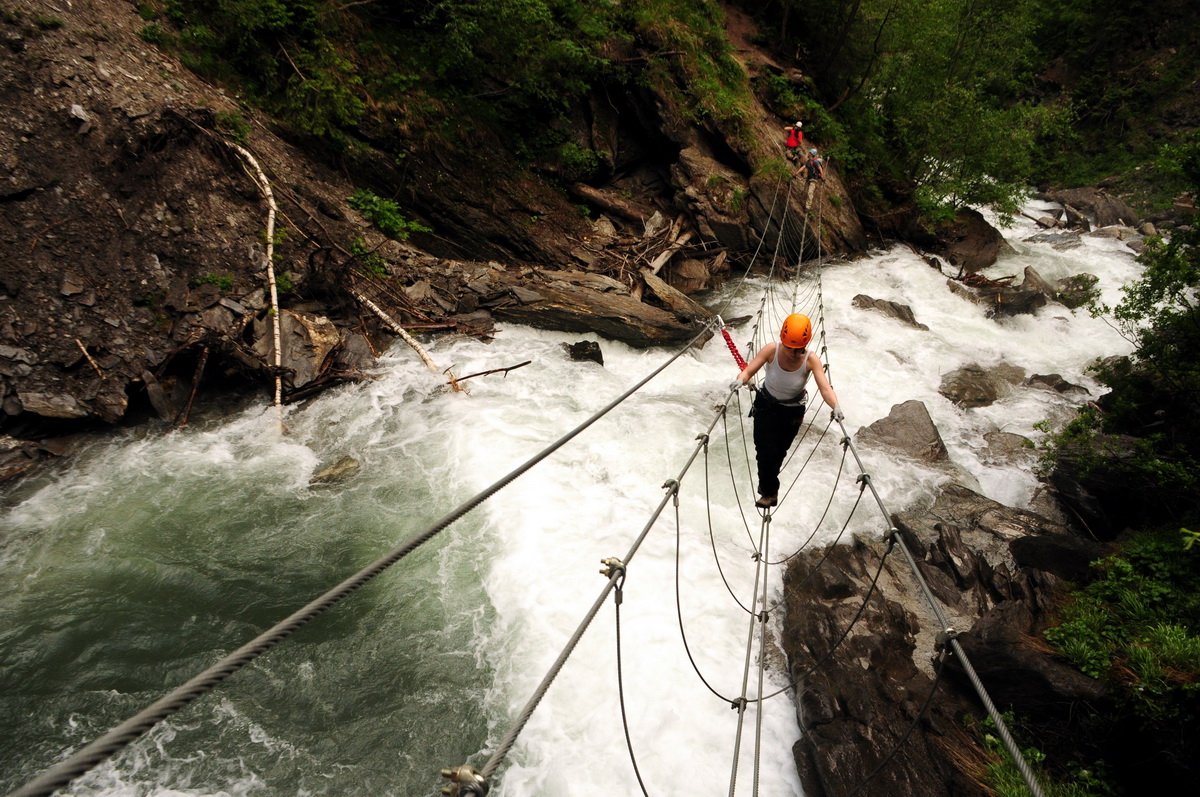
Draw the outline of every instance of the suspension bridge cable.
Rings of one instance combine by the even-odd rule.
[[[564,665],[605,600],[653,527],[670,499],[678,503],[678,490],[683,477],[697,458],[702,447],[707,445],[709,437],[723,410],[722,406],[714,415],[705,431],[696,437],[700,441],[693,450],[676,478],[665,483],[666,493],[622,560],[605,560],[609,567],[609,580],[549,670],[479,774],[486,781],[491,778],[507,754],[555,678]]]
[[[856,797],[862,790],[892,759],[900,749],[904,746],[912,732],[924,716],[932,702],[940,684],[945,668],[945,649],[939,650],[934,680],[926,697],[912,721],[898,740],[884,757],[845,797]]]
[[[681,638],[685,653],[694,671],[706,688],[716,697],[723,702],[735,706],[738,702],[721,694],[709,681],[701,671],[692,653],[682,616],[682,603],[680,591],[680,585],[682,580],[680,576],[681,524],[680,525],[677,503],[676,508],[676,544],[675,567],[675,599],[677,614],[677,620]],[[749,608],[748,613],[753,615],[753,608]],[[737,601],[742,608],[747,609],[741,602]]]
[[[753,611],[750,618],[746,644],[746,651],[743,669],[743,682],[740,696],[733,704],[738,713],[729,788],[729,797],[735,795],[737,773],[745,712],[748,703],[747,694],[750,661],[753,645],[754,624],[758,621],[758,616]],[[757,606],[759,581],[764,577],[763,570],[762,556],[756,554],[755,559],[756,565],[752,604],[752,608]],[[771,518],[769,513],[764,513],[760,531],[760,540],[759,549],[763,550]]]
[[[665,362],[637,383],[576,427],[487,488],[466,501],[429,527],[328,591],[147,707],[57,763],[12,793],[8,797],[46,797],[123,749],[161,721],[210,691],[230,676],[371,580],[472,510],[585,430],[670,366],[710,330],[711,325],[707,325]]]
[[[776,565],[785,564],[800,554],[814,538],[828,514],[830,510],[844,471],[847,455],[846,447],[843,445],[843,451],[834,480],[834,486],[830,491],[829,496],[821,515],[814,525],[813,530],[800,546],[792,553],[777,561],[771,561],[767,564]]]
[[[632,766],[643,795],[648,797],[648,793],[637,763],[628,722],[623,685],[620,619],[620,608],[623,601],[623,585],[626,573],[622,569],[619,582],[614,587],[616,658],[618,690],[622,724]]]
[[[892,545],[898,544],[926,600],[948,639],[948,647],[959,660],[967,676],[990,717],[996,725],[998,734],[1014,761],[1033,797],[1044,797],[1041,788],[982,684],[956,638],[957,634],[948,625],[945,617],[924,578],[917,567],[915,559],[892,524],[891,517],[869,477],[843,423],[838,421],[845,439],[861,473],[860,477],[870,489],[889,527],[889,553]],[[816,279],[820,354],[826,373],[830,373],[824,314],[823,287],[819,268]],[[817,233],[818,265],[822,256],[821,228],[823,206],[819,193],[817,199]],[[818,190],[823,190],[823,186],[818,185]]]
[[[898,544],[920,589],[948,640],[948,645],[959,662],[993,722],[1001,739],[1012,758],[1033,797],[1045,797],[1041,787],[982,683],[957,639],[957,633],[949,624],[930,588],[920,571],[916,561],[897,528],[892,523],[892,517],[886,508],[864,467],[856,447],[851,440],[850,449],[862,474],[860,478],[865,479],[885,520],[890,526],[888,538]],[[839,422],[845,435],[844,423]]]
[[[770,516],[764,518],[766,530],[761,564],[764,574],[760,604],[763,608],[758,617],[759,627],[759,643],[757,695],[761,696],[765,690],[765,679],[767,640],[767,623],[770,611],[766,609],[768,598],[768,575],[770,571],[768,556],[770,541]],[[765,712],[761,703],[756,706],[755,719],[754,765],[752,795],[756,797],[759,793],[762,745],[762,725]]]
[[[752,609],[746,607],[735,593],[724,572],[715,542],[715,533],[712,521],[712,513],[708,467],[708,449],[706,445],[705,450],[705,495],[707,524],[710,542],[718,572],[729,594],[742,610],[748,613],[752,613]],[[677,569],[678,567],[679,536],[677,532]]]

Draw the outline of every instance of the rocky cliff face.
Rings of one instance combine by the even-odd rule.
[[[714,286],[734,261],[746,262],[761,238],[772,235],[786,181],[762,176],[766,165],[779,159],[778,122],[756,107],[752,145],[734,145],[718,127],[698,128],[654,90],[594,103],[579,114],[578,135],[605,156],[606,167],[588,183],[571,183],[548,167],[517,165],[499,134],[486,149],[433,139],[412,141],[402,174],[382,148],[386,137],[364,124],[356,153],[331,165],[273,133],[273,123],[192,74],[138,35],[144,25],[133,4],[78,0],[66,14],[48,0],[5,0],[0,15],[0,398],[0,427],[9,435],[34,436],[77,423],[122,421],[152,410],[172,421],[200,382],[219,376],[250,387],[270,383],[275,374],[264,338],[271,315],[265,270],[267,200],[234,145],[244,144],[262,166],[279,209],[273,262],[295,345],[284,347],[285,393],[354,376],[387,328],[362,306],[364,295],[408,328],[488,334],[494,317],[614,337],[638,345],[674,343],[694,337],[706,318],[702,307],[682,295]],[[788,197],[796,224],[782,233],[809,256],[862,250],[865,237],[834,171],[814,199],[797,180]],[[406,213],[433,229],[408,245],[383,238],[346,201],[360,186],[398,198]],[[761,60],[747,59],[748,71],[770,67]]]

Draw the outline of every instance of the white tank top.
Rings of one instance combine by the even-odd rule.
[[[809,376],[808,353],[804,355],[801,366],[795,371],[784,370],[778,363],[778,344],[771,360],[766,365],[764,371],[764,386],[770,395],[782,403],[793,403],[797,404],[806,402],[806,393],[805,386]]]

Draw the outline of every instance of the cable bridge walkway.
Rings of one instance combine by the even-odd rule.
[[[877,765],[844,797],[869,793],[870,780],[902,752],[906,741],[936,696],[947,657],[956,657],[1033,797],[1043,797],[1040,786],[964,652],[903,539],[845,427],[829,413],[822,427],[812,421],[805,425],[782,468],[791,478],[774,509],[744,508],[739,485],[754,485],[741,391],[731,388],[696,437],[679,470],[663,483],[663,496],[623,555],[602,557],[600,573],[606,580],[558,656],[481,767],[447,761],[430,765],[447,781],[441,792],[448,795],[486,795],[496,782],[507,755],[596,616],[611,597],[615,614],[616,665],[622,725],[632,769],[643,795],[668,793],[668,784],[645,782],[638,765],[637,746],[628,722],[621,644],[621,615],[625,584],[641,546],[669,508],[673,510],[675,534],[675,595],[680,639],[695,675],[715,698],[736,711],[728,784],[729,797],[735,796],[744,764],[752,768],[750,793],[759,795],[764,702],[789,694],[833,657],[865,612],[888,557],[898,550],[939,625],[933,685],[909,727]],[[660,366],[534,456],[430,525],[114,728],[54,764],[9,797],[46,797],[120,752],[160,722],[219,686],[223,681],[352,594],[562,448],[666,370],[714,330],[722,334],[739,369],[746,361],[720,316],[736,295],[752,286],[748,276],[761,257],[769,222],[751,259],[711,325],[673,352]],[[862,603],[832,646],[805,669],[791,672],[786,684],[767,690],[768,622],[779,606],[771,603],[771,570],[796,558],[826,525],[838,490],[856,492],[830,548],[839,543],[868,493],[880,515],[880,530],[886,547]],[[740,684],[721,684],[704,672],[693,653],[680,594],[682,527],[679,502],[694,495],[682,486],[697,462],[703,466],[703,492],[693,498],[704,503],[713,561],[735,607],[744,614],[747,626]],[[821,181],[808,181],[798,251],[787,251],[785,243],[793,181],[779,181],[770,213],[779,225],[746,350],[750,354],[772,339],[784,316],[801,311],[813,320],[819,356],[832,383],[821,279]],[[771,528],[775,515],[785,510],[801,478],[820,448],[841,447],[837,470],[819,519],[800,547],[772,559]],[[709,481],[715,467],[709,453],[718,424],[730,481],[746,536],[744,553],[754,569],[750,594],[738,596],[726,575],[731,563],[722,561],[713,519]],[[816,262],[801,263],[810,224],[816,232]],[[735,459],[747,464],[745,475],[734,470]],[[827,553],[809,574],[809,578],[826,562]],[[743,748],[749,746],[749,762],[743,762]],[[850,484],[847,471],[858,471]],[[781,262],[795,265],[776,269]]]

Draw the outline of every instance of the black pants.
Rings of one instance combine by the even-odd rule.
[[[754,419],[753,436],[755,445],[758,476],[758,493],[763,496],[777,496],[780,488],[779,473],[787,453],[795,439],[802,424],[806,409],[804,405],[785,407],[760,388],[754,401],[751,414]]]

